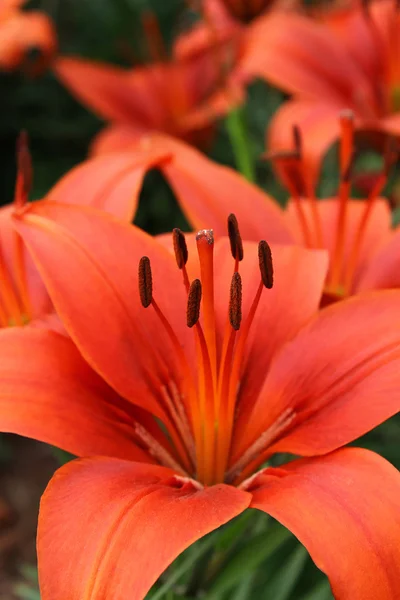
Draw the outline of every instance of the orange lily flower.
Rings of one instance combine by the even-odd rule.
[[[47,15],[39,11],[24,12],[20,10],[21,5],[25,4],[25,0],[1,0],[0,7],[0,69],[10,71],[22,65],[23,69],[30,75],[37,75],[45,69],[56,52],[57,43],[55,30],[51,20]],[[39,56],[34,58],[29,57],[29,51],[39,51]]]
[[[345,110],[338,121],[341,132],[341,180],[337,197],[317,201],[313,185],[314,173],[309,164],[298,129],[293,129],[296,133],[295,147],[291,144],[289,151],[270,155],[293,197],[284,211],[273,198],[245,180],[234,170],[217,164],[181,142],[158,136],[150,136],[135,148],[151,157],[153,152],[169,152],[172,158],[159,168],[173,189],[186,217],[194,228],[203,228],[209,222],[220,236],[225,230],[225,215],[231,208],[240,220],[243,238],[255,241],[263,237],[278,243],[302,245],[308,248],[324,248],[330,252],[330,265],[325,288],[325,300],[333,300],[365,290],[400,287],[400,229],[392,230],[389,201],[379,196],[386,182],[389,168],[394,159],[394,150],[389,147],[383,172],[375,177],[366,200],[352,199],[350,178],[353,161],[354,120],[351,112]]]
[[[339,135],[337,116],[342,109],[352,109],[356,118],[356,128],[373,143],[378,143],[383,134],[400,135],[400,67],[399,48],[400,14],[396,0],[372,0],[368,2],[353,2],[348,7],[321,15],[320,22],[304,16],[293,14],[273,14],[258,20],[257,28],[253,27],[251,42],[253,49],[246,54],[247,64],[242,66],[252,74],[263,78],[293,95],[293,99],[285,103],[277,112],[268,130],[268,146],[273,150],[283,150],[290,144],[291,128],[295,123],[302,130],[308,155],[317,175],[320,161],[326,151]]]
[[[400,572],[399,521],[400,476],[397,470],[378,455],[360,448],[341,448],[399,410],[400,340],[400,291],[394,290],[364,294],[317,312],[327,267],[326,253],[293,247],[272,247],[264,243],[242,242],[235,216],[228,218],[229,237],[214,242],[212,230],[203,230],[186,242],[182,233],[175,229],[171,246],[90,207],[72,207],[44,200],[20,212],[15,225],[32,253],[57,310],[74,342],[54,332],[8,330],[0,339],[0,428],[53,441],[85,458],[71,462],[56,473],[41,501],[38,548],[42,600],[90,598],[141,599],[171,561],[191,543],[251,507],[267,512],[287,526],[307,547],[316,564],[328,575],[336,599],[395,600]],[[304,456],[277,468],[261,468],[264,461],[280,451]],[[139,277],[133,277],[134,264],[139,263]]]
[[[15,192],[14,203],[0,208],[0,328],[24,324],[47,315],[51,309],[51,304],[43,283],[19,235],[15,230],[12,218],[14,213],[26,204],[31,187],[32,167],[26,137],[23,133],[18,144],[18,171]],[[66,174],[52,189],[47,196],[51,201],[72,204],[91,205],[104,210],[127,222],[131,221],[136,211],[139,194],[149,162],[141,157],[116,153],[109,157],[100,157],[86,161]],[[155,163],[162,161],[165,157],[161,155],[155,157]]]
[[[229,31],[215,37],[197,39],[189,51],[179,42],[174,46],[171,59],[164,50],[157,24],[151,15],[144,15],[144,27],[154,59],[153,64],[126,69],[109,64],[71,57],[61,57],[55,63],[54,69],[58,78],[79,100],[90,108],[100,117],[111,122],[95,139],[91,152],[98,153],[124,149],[142,135],[152,130],[164,132],[200,146],[207,145],[213,134],[215,121],[236,105],[242,102],[244,97],[244,87],[230,72],[235,59],[236,47],[233,41],[234,32]]]

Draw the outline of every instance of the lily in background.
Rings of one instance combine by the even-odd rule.
[[[49,17],[41,11],[20,11],[21,7],[27,0],[1,0],[0,5],[0,70],[10,71],[20,67],[27,75],[34,76],[40,74],[49,64],[57,49],[57,41],[55,29]]]
[[[379,456],[363,449],[342,447],[399,411],[400,341],[400,292],[393,290],[366,294],[318,311],[327,268],[326,253],[293,247],[270,246],[264,241],[243,243],[235,216],[228,217],[229,237],[215,241],[211,229],[186,239],[179,229],[164,243],[93,208],[43,201],[22,209],[15,218],[17,228],[29,248],[71,339],[54,332],[39,330],[8,330],[0,339],[0,428],[58,444],[84,458],[70,462],[55,474],[41,501],[38,546],[41,597],[141,599],[172,560],[193,542],[251,507],[267,512],[291,529],[307,548],[317,565],[328,575],[334,595],[338,600],[395,600],[400,573],[399,520],[400,477],[398,471]],[[281,451],[304,457],[278,467],[261,467],[266,460]]]
[[[52,311],[52,306],[39,273],[33,263],[20,236],[15,230],[12,217],[14,213],[27,204],[32,182],[32,168],[30,155],[25,134],[21,134],[17,148],[18,169],[14,199],[13,203],[0,208],[0,328],[25,324],[43,318]],[[144,162],[142,158],[116,153],[109,157],[100,157],[86,161],[69,172],[48,193],[47,198],[55,202],[93,206],[106,211],[127,222],[131,221],[135,213],[144,176],[149,166],[148,161]],[[155,164],[164,159],[161,154],[155,160]]]
[[[148,131],[161,131],[202,147],[207,146],[212,137],[216,120],[244,100],[244,86],[236,80],[232,72],[236,59],[237,48],[232,30],[219,35],[197,39],[190,52],[175,45],[171,58],[164,47],[155,17],[147,14],[142,18],[153,62],[148,65],[125,69],[109,64],[71,57],[61,57],[55,62],[54,69],[58,78],[76,97],[103,119],[111,123],[94,140],[92,152],[97,153],[124,149]]]
[[[269,155],[278,170],[292,197],[285,209],[281,209],[274,199],[233,170],[215,163],[181,142],[162,136],[148,136],[136,148],[151,158],[154,152],[170,153],[170,160],[161,165],[160,169],[170,184],[186,217],[194,228],[203,228],[209,222],[220,236],[225,229],[225,216],[231,206],[240,221],[243,238],[252,241],[266,237],[272,242],[300,245],[310,248],[323,248],[329,250],[330,264],[326,281],[324,300],[330,301],[367,290],[400,287],[400,231],[392,229],[389,201],[379,196],[387,180],[388,170],[397,157],[397,149],[388,145],[384,169],[369,182],[369,193],[364,200],[351,198],[351,184],[354,162],[354,117],[350,111],[345,111],[338,120],[341,142],[340,158],[341,172],[337,197],[318,200],[314,188],[314,173],[306,159],[301,136],[298,129],[294,129],[295,135],[286,151]]]
[[[292,99],[288,101],[279,109],[270,126],[267,135],[267,145],[272,150],[283,150],[289,148],[292,125],[298,125],[303,134],[307,157],[316,179],[321,161],[326,151],[339,135],[337,116],[342,109],[350,109],[354,112],[356,129],[369,144],[381,146],[385,134],[400,135],[400,21],[399,4],[394,0],[370,0],[365,2],[352,2],[343,8],[319,13],[319,18],[315,19],[295,14],[274,13],[257,20],[257,27],[253,27],[250,42],[254,48],[248,51],[242,68],[252,75],[261,77],[292,95]]]
[[[111,123],[95,138],[90,153],[95,154],[126,149],[145,133],[153,131],[165,133],[202,148],[206,148],[213,136],[216,121],[243,103],[246,95],[246,87],[254,77],[243,66],[247,61],[247,53],[253,50],[253,46],[249,41],[252,35],[252,25],[245,25],[231,15],[235,3],[227,5],[219,0],[207,0],[203,3],[189,2],[202,18],[189,31],[178,36],[173,45],[170,55],[165,48],[155,17],[150,13],[143,14],[143,26],[152,62],[148,65],[125,69],[109,64],[72,57],[59,57],[54,66],[55,74],[74,96],[103,119]],[[261,3],[255,0],[253,4],[246,2],[246,12],[250,7],[253,17],[262,9],[271,8],[271,2]],[[285,8],[293,2],[272,2],[273,7]]]

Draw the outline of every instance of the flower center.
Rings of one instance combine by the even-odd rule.
[[[12,245],[10,254],[11,260],[7,261],[4,245],[0,236],[0,327],[4,327],[27,324],[31,317],[31,308],[27,285],[23,242],[19,234],[13,231],[7,243]],[[28,199],[32,178],[32,169],[26,134],[22,132],[17,143],[17,176],[14,199],[14,208],[18,210],[24,206]],[[6,214],[4,218],[9,219],[10,215]],[[10,228],[5,226],[6,231]]]
[[[317,201],[312,182],[313,177],[304,160],[300,130],[295,126],[293,132],[295,150],[272,154],[267,157],[272,159],[281,178],[291,195],[305,246],[311,248],[327,248],[330,252],[330,266],[324,291],[328,297],[337,299],[350,294],[354,286],[358,263],[366,232],[375,203],[387,181],[389,169],[395,161],[397,152],[392,141],[388,143],[384,158],[384,167],[381,173],[376,176],[369,189],[368,197],[363,203],[363,209],[356,229],[349,229],[349,206],[351,200],[351,178],[354,165],[354,117],[352,111],[346,110],[340,114],[340,150],[339,154],[340,172],[340,180],[337,198],[336,222],[323,222],[321,216],[321,203]],[[329,246],[325,236],[330,228],[333,240]]]
[[[162,449],[149,442],[148,433],[139,436],[156,458],[164,464],[177,468],[177,462],[181,467],[178,472],[188,475],[207,485],[226,480],[234,480],[272,440],[276,435],[267,435],[258,442],[257,448],[251,446],[244,455],[231,464],[230,455],[232,436],[239,406],[238,401],[244,354],[249,334],[264,287],[271,289],[273,284],[273,272],[271,250],[265,241],[260,242],[258,248],[258,259],[260,271],[260,281],[248,314],[242,317],[242,279],[238,269],[243,258],[243,247],[236,218],[231,214],[228,220],[228,230],[232,255],[234,260],[225,328],[221,346],[217,344],[216,318],[214,298],[214,238],[212,229],[199,231],[196,237],[196,241],[201,277],[190,283],[186,267],[188,252],[183,232],[175,228],[173,238],[176,262],[183,275],[183,282],[187,295],[187,326],[192,329],[195,341],[197,362],[196,373],[193,373],[174,330],[154,299],[150,260],[146,257],[142,258],[139,265],[139,291],[143,308],[152,307],[174,346],[182,374],[180,385],[176,382],[163,391],[163,406],[170,419],[172,428],[169,433],[174,436],[173,444],[176,457],[166,455]],[[275,434],[282,430],[277,426]]]

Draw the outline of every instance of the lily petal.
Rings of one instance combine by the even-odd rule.
[[[171,160],[162,165],[161,169],[178,198],[180,205],[188,220],[195,229],[213,228],[216,234],[225,236],[227,231],[227,219],[230,213],[235,213],[238,220],[243,238],[254,240],[266,239],[287,244],[293,240],[292,234],[285,222],[284,214],[275,201],[232,169],[215,163],[187,144],[169,137],[155,134],[142,141],[143,150],[157,153],[164,152],[172,154]],[[217,180],[219,186],[214,186]]]
[[[124,458],[140,461],[153,462],[149,455],[133,443],[134,422],[127,412],[125,404],[85,362],[70,339],[57,333],[27,326],[23,328],[10,328],[0,332],[0,430],[33,438],[56,446],[77,455],[101,455]]]
[[[122,123],[124,124],[117,123],[106,126],[95,136],[90,145],[90,156],[98,156],[115,152],[120,152],[131,151],[133,145],[137,143],[140,138],[146,133],[146,128],[137,123],[132,122],[128,124]]]
[[[16,278],[17,269],[16,268],[16,241],[17,235],[15,231],[12,216],[15,209],[13,205],[7,205],[0,208],[0,254],[9,280],[17,291],[19,288]],[[25,271],[25,275],[31,313],[31,318],[36,318],[41,316],[51,310],[51,303],[48,294],[30,255],[23,246],[23,262]]]
[[[287,452],[307,456],[326,453],[354,440],[398,412],[400,404],[400,331],[392,324],[400,322],[400,292],[395,290],[366,293],[338,303],[323,310],[289,343],[282,349],[273,362],[242,439],[254,440],[279,420],[280,416],[289,412],[292,417],[288,426],[271,448],[270,452]]]
[[[276,469],[266,469],[253,483],[254,487],[251,507],[267,512],[291,530],[306,547],[315,563],[328,576],[335,600],[395,600],[398,595],[400,572],[400,547],[398,542],[400,535],[400,474],[391,464],[372,452],[356,448],[347,448],[319,458],[298,460]]]
[[[103,598],[141,600],[168,565],[188,546],[241,513],[248,507],[251,497],[248,493],[223,484],[204,489],[191,480],[178,477],[170,469],[122,461],[92,458],[74,461],[58,471],[50,483],[42,499],[38,535],[39,573],[43,600],[52,600],[56,597],[67,597],[71,600],[91,600]]]
[[[46,201],[33,203],[16,221],[16,227],[30,250],[55,306],[66,328],[87,361],[118,393],[162,418],[164,414],[154,393],[171,378],[180,382],[181,364],[172,350],[171,341],[153,307],[143,308],[140,301],[137,271],[140,258],[146,254],[151,260],[153,274],[155,299],[171,325],[188,358],[193,354],[193,337],[186,325],[186,292],[181,280],[181,275],[171,254],[151,237],[135,227],[126,225],[106,214],[90,207],[72,206]],[[169,281],[163,288],[158,282]]]
[[[400,229],[394,233],[391,240],[384,246],[372,257],[367,266],[358,283],[357,288],[358,292],[372,289],[395,288],[400,287]]]
[[[155,166],[165,158],[165,154],[153,157],[148,161],[144,157],[125,153],[115,153],[110,156],[98,157],[86,161],[70,171],[55,185],[47,196],[48,200],[70,204],[89,205],[104,210],[125,221],[131,222],[135,214],[144,177],[147,171]]]
[[[30,75],[36,75],[43,71],[56,51],[57,43],[55,30],[51,21],[47,15],[39,11],[32,11],[26,12],[14,10],[2,20],[0,32],[0,65],[3,70],[9,70],[14,69],[20,65]],[[39,58],[35,61],[29,64],[28,52],[33,49],[39,49],[40,53]]]
[[[105,63],[97,62],[70,57],[61,57],[54,63],[54,71],[59,78],[74,95],[86,105],[92,109],[102,118],[119,122],[132,120],[139,113],[144,120],[148,122],[147,107],[145,103],[140,110],[140,103],[133,93],[135,89],[131,84],[129,71],[118,67],[109,65]]]
[[[356,85],[359,93],[369,97],[372,93],[370,84],[357,63],[351,61],[342,44],[321,25],[312,20],[300,15],[276,12],[258,19],[251,31],[241,67],[247,73],[264,78],[270,83],[289,92],[311,100],[329,99],[333,103],[348,103]]]

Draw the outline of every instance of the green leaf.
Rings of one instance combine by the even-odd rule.
[[[232,559],[217,574],[207,592],[207,600],[220,600],[222,594],[243,580],[243,577],[252,573],[290,537],[291,533],[277,523],[265,531],[254,537],[238,551]]]
[[[334,600],[328,580],[324,580],[305,595],[300,598],[300,600]]]
[[[15,594],[22,600],[40,600],[40,594],[38,590],[32,588],[27,585],[23,584],[17,584],[14,589]]]
[[[252,597],[251,592],[252,594],[252,589],[255,577],[255,573],[252,573],[239,584],[237,590],[229,595],[229,600],[247,600]]]
[[[38,583],[38,572],[37,567],[27,563],[23,563],[19,568],[19,570],[22,576],[28,581],[32,583]]]
[[[247,510],[239,516],[233,521],[219,531],[219,534],[217,539],[215,548],[217,552],[221,552],[226,551],[232,547],[232,546],[246,530],[254,519],[255,515],[255,511]]]
[[[149,600],[158,600],[165,599],[177,582],[186,572],[190,570],[195,562],[208,550],[215,544],[215,536],[211,535],[209,537],[199,544],[197,543],[192,552],[188,553],[187,558],[174,570],[169,573],[167,581],[152,593],[148,595]]]
[[[268,586],[268,596],[276,600],[287,600],[289,599],[302,572],[307,558],[308,558],[308,553],[303,546],[299,545],[296,549],[285,562],[281,569],[273,576]]]

